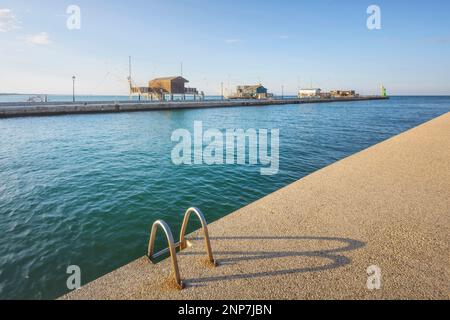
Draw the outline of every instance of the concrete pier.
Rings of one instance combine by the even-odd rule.
[[[173,287],[169,259],[155,265],[144,257],[85,286],[79,290],[66,295],[62,299],[334,299],[450,299],[450,112],[432,121],[336,163],[282,189],[214,223],[209,226],[213,250],[220,265],[216,268],[209,267],[205,262],[204,244],[200,236],[193,234],[192,246],[178,254],[181,276],[187,287],[181,292]],[[368,290],[367,283],[369,276],[366,272],[370,266],[377,266],[382,274],[380,290]]]
[[[99,113],[109,113],[151,111],[167,110],[188,109],[216,108],[229,107],[252,106],[281,105],[311,103],[321,103],[342,102],[389,99],[385,97],[371,96],[366,97],[344,98],[320,99],[279,99],[257,100],[232,100],[188,101],[154,102],[100,102],[66,103],[0,103],[0,118],[39,116]]]

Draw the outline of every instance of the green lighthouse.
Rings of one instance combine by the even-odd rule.
[[[381,96],[383,97],[387,97],[387,90],[384,86],[383,84],[381,87]]]

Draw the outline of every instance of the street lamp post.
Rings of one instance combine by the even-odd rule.
[[[73,102],[75,102],[75,83],[76,77],[74,76],[72,77],[73,83]]]

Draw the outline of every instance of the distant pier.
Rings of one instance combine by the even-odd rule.
[[[349,97],[321,99],[275,99],[253,100],[213,100],[193,101],[143,102],[130,101],[112,102],[90,102],[60,103],[56,102],[38,103],[0,103],[0,118],[65,115],[78,114],[113,113],[134,112],[151,111],[172,110],[191,109],[214,108],[253,106],[283,105],[294,104],[317,103],[347,102],[373,100],[384,100],[389,98],[378,96],[361,96],[359,97]]]

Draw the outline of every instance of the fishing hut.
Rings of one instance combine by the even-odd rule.
[[[197,89],[195,88],[186,87],[186,84],[190,81],[180,76],[175,76],[173,77],[169,77],[157,78],[150,81],[149,82],[147,87],[141,87],[133,86],[130,81],[130,95],[136,96],[137,95],[146,99],[151,100],[163,101],[167,100],[172,101],[177,99],[180,100],[187,100],[188,97],[194,100],[204,100],[204,92],[199,93]]]
[[[204,100],[204,93],[199,91],[195,88],[186,87],[186,84],[190,82],[182,76],[163,77],[154,79],[149,81],[147,86],[136,86],[132,80],[131,65],[131,58],[130,56],[129,65],[129,75],[128,79],[129,83],[130,100],[132,96],[139,96],[139,99],[143,98],[149,100],[165,101],[167,100],[171,101],[178,100]]]
[[[228,97],[231,99],[267,99],[269,95],[268,91],[265,87],[260,84],[256,85],[245,85],[239,86],[237,87],[235,95]]]

